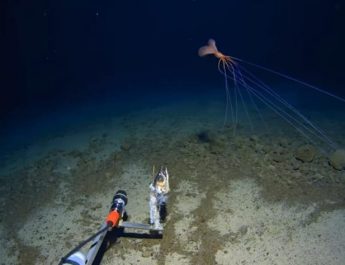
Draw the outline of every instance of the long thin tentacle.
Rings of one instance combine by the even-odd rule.
[[[244,88],[248,89],[249,92],[255,96],[267,106],[271,109],[277,114],[285,120],[292,126],[300,133],[311,142],[315,142],[300,128],[303,128],[310,134],[318,138],[329,145],[333,148],[335,148],[336,144],[318,130],[316,126],[310,126],[311,122],[304,117],[308,122],[306,122],[309,126],[306,125],[303,121],[297,119],[297,117],[293,116],[281,107],[276,104],[261,92],[254,87],[243,82],[241,80],[240,83]],[[254,82],[254,83],[250,80],[255,86],[259,86]],[[281,104],[286,105],[278,100]],[[229,75],[228,78],[233,79]],[[277,100],[274,96],[273,99]],[[247,77],[244,75],[245,79]]]
[[[238,89],[238,94],[239,94],[242,105],[242,106],[244,110],[250,126],[251,131],[253,132],[254,130],[252,119],[249,113],[246,103],[244,99],[244,96],[242,95],[241,88]]]
[[[234,114],[232,102],[231,98],[231,94],[228,85],[228,75],[226,71],[226,68],[223,62],[223,65],[221,60],[219,60],[218,63],[218,70],[224,77],[225,86],[226,98],[226,107],[224,119],[223,125],[224,127],[226,126],[229,109],[229,105],[230,107],[232,122],[234,122]],[[221,69],[221,65],[222,63],[222,68],[224,69]]]
[[[295,114],[316,131],[332,146],[336,147],[337,146],[326,134],[323,130],[315,125],[300,112],[294,107],[285,100],[270,87],[259,79],[253,74],[249,71],[243,67],[240,68],[248,74],[246,76],[245,74],[245,79],[252,83],[257,87],[261,88],[266,93],[279,102],[288,109]]]
[[[230,70],[230,67],[231,63],[226,63],[228,62],[224,61],[224,67],[225,65],[227,69],[231,71],[229,72],[232,72],[232,74],[234,85],[234,117],[235,117],[233,125],[234,133],[235,136],[236,134],[236,133],[238,122],[238,103],[237,94],[238,86],[236,72],[232,69]]]
[[[282,109],[277,108],[277,106],[273,104],[269,101],[267,101],[267,99],[259,93],[250,87],[247,87],[247,89],[267,106],[271,109],[277,114],[281,117],[293,127],[302,135],[309,141],[315,145],[316,144],[311,137],[306,134],[301,128],[296,126],[294,123],[294,120],[296,123],[296,120],[292,119],[291,121],[291,116],[284,116],[285,113],[280,110]]]
[[[254,107],[260,118],[265,127],[266,131],[268,130],[268,127],[266,122],[260,110],[254,100],[251,93],[247,90],[249,89],[245,89],[245,90],[248,94],[249,100],[250,98],[251,103]],[[234,68],[238,73],[238,75],[240,79],[241,83],[246,84],[246,83],[240,70],[237,66],[236,68]],[[249,119],[250,119],[251,126],[253,129],[253,127],[249,113],[246,107],[246,111]]]
[[[235,77],[241,78],[240,79],[240,81],[245,84],[245,81],[239,68],[238,69],[238,64],[231,61],[229,61],[226,65],[227,70],[231,73],[231,77],[230,79],[234,81],[235,88],[236,87],[238,87],[237,82]],[[262,121],[265,126],[265,129],[268,130],[268,127],[258,107],[253,98],[251,93],[246,89],[246,93],[247,92],[252,104],[253,104],[260,117]],[[247,114],[247,117],[249,121],[251,128],[253,128],[251,119],[248,111],[244,103],[243,97],[241,92],[241,88],[237,88],[238,92],[239,92],[242,99],[242,103],[245,110]],[[221,71],[218,67],[218,69],[223,75],[227,75],[227,79],[229,76],[225,70]]]
[[[300,80],[296,78],[292,77],[288,75],[274,70],[264,66],[250,62],[244,60],[239,58],[233,57],[231,56],[232,59],[260,69],[264,70],[282,77],[300,84],[315,90],[319,92],[329,96],[345,103],[345,99],[341,97],[322,89],[308,83]]]

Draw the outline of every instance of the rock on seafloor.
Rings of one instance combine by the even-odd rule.
[[[316,149],[311,145],[305,145],[298,148],[295,154],[295,158],[303,162],[309,162],[313,161],[314,158],[316,154]]]
[[[345,169],[345,150],[343,149],[338,149],[330,156],[329,161],[330,165],[334,168],[338,170],[342,170]]]

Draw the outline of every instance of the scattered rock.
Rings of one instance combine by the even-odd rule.
[[[252,145],[252,147],[254,151],[254,152],[258,153],[265,154],[268,152],[267,147],[266,148],[263,144],[255,142],[254,141],[254,145]]]
[[[288,147],[290,143],[289,143],[288,139],[284,138],[280,138],[278,141],[278,145],[284,148]]]
[[[291,168],[294,170],[299,170],[300,168],[300,162],[296,161],[297,160],[292,160],[290,164]]]
[[[254,142],[258,142],[259,138],[257,137],[259,136],[254,135],[250,136],[250,139],[249,137],[250,141]]]
[[[284,162],[288,160],[289,159],[289,155],[286,149],[285,149],[280,146],[275,146],[273,150],[272,149],[271,157],[272,155],[272,160],[278,163]]]
[[[343,149],[338,149],[330,156],[329,161],[330,165],[335,169],[337,170],[341,170],[345,169],[345,150]]]
[[[220,154],[224,152],[226,145],[225,139],[218,137],[220,138],[216,138],[211,142],[210,143],[210,152],[214,154]]]
[[[288,159],[287,155],[279,153],[274,153],[273,156],[272,160],[275,162],[280,163],[286,161]]]
[[[304,146],[299,147],[295,154],[295,158],[303,162],[309,162],[313,161],[314,158],[316,154],[316,149],[311,145],[304,145]]]

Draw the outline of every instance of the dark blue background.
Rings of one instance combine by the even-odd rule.
[[[47,113],[65,106],[76,105],[98,99],[113,98],[115,103],[138,99],[143,96],[160,97],[167,95],[202,92],[209,83],[210,90],[215,82],[222,82],[216,70],[214,59],[200,59],[197,55],[197,49],[211,37],[216,39],[219,47],[225,53],[279,70],[339,94],[344,94],[343,89],[345,82],[344,72],[345,46],[345,2],[337,0],[315,0],[297,1],[258,0],[216,1],[196,0],[106,1],[34,0],[3,0],[1,10],[2,73],[1,84],[1,117],[3,121],[16,115]]]

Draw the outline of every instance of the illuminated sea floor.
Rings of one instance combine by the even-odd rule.
[[[30,128],[45,132],[40,135],[36,134],[12,149],[6,144],[6,152],[2,151],[1,176],[1,192],[0,255],[4,264],[55,264],[68,252],[81,241],[97,231],[108,212],[112,197],[117,189],[127,190],[129,200],[127,205],[130,221],[148,223],[148,207],[149,185],[152,180],[152,167],[167,166],[170,174],[171,190],[168,205],[168,215],[162,239],[120,238],[104,253],[103,264],[192,264],[342,264],[345,257],[345,171],[335,170],[328,162],[328,154],[316,147],[311,162],[301,161],[297,151],[309,143],[274,114],[264,109],[259,113],[251,111],[251,124],[243,112],[239,114],[239,123],[235,126],[230,122],[223,127],[224,103],[217,99],[192,99],[158,104],[141,104],[124,111],[112,111],[108,105],[98,112],[96,107],[82,111],[76,115],[63,113],[41,118],[20,128],[21,134],[30,133]],[[341,146],[345,146],[345,121],[340,118],[343,112],[310,110],[311,117],[330,132],[331,137]],[[53,128],[53,123],[57,129],[51,131],[36,128]],[[18,127],[11,140],[18,138]]]

